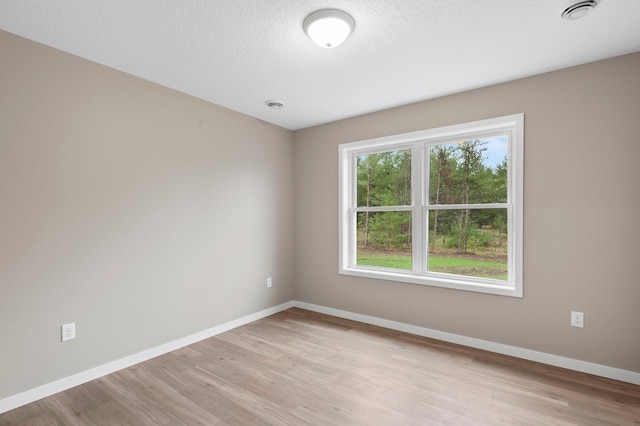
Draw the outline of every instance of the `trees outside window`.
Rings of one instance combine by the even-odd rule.
[[[514,296],[522,296],[522,192],[523,114],[384,138],[340,145],[341,174],[340,221],[340,273]]]

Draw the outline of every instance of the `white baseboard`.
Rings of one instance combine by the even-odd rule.
[[[475,348],[581,372],[630,383],[640,385],[640,373],[620,369],[526,349],[453,334],[384,319],[297,301],[291,301],[214,327],[114,361],[0,400],[0,414],[49,396],[167,353],[285,310],[294,307],[378,326]]]
[[[38,387],[0,400],[0,414],[68,389],[99,378],[123,369],[189,345],[274,314],[290,308],[294,306],[295,302],[291,301],[211,328],[161,345],[108,363]]]
[[[296,301],[294,306],[299,308],[365,323],[412,334],[484,350],[572,370],[638,385],[640,385],[640,373],[630,371],[536,351],[453,334],[371,316],[359,314],[327,307]]]

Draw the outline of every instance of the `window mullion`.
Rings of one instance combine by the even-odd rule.
[[[355,207],[353,211],[360,212],[384,212],[405,211],[412,211],[414,207],[410,206],[387,206],[365,207]]]
[[[425,241],[423,210],[424,198],[424,172],[424,143],[417,143],[412,146],[411,178],[412,196],[412,269],[413,273],[419,275],[423,274],[425,268],[424,263],[426,257],[424,254]]]
[[[475,209],[493,209],[506,208],[510,206],[510,203],[486,203],[482,204],[448,204],[428,205],[429,210],[452,210]]]

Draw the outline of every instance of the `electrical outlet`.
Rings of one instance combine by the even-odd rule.
[[[267,279],[267,288],[271,288],[272,286],[272,279],[273,278],[269,277]]]
[[[61,326],[61,334],[62,342],[66,342],[66,341],[76,339],[75,323],[69,323]]]
[[[572,327],[576,327],[583,328],[584,326],[584,313],[582,312],[572,311],[571,314],[571,319],[570,323]]]

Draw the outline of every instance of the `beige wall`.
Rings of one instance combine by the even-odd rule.
[[[640,54],[634,54],[315,127],[295,132],[295,284],[297,300],[467,336],[640,372],[640,279],[637,271],[640,260]],[[342,143],[522,112],[525,112],[525,164],[524,295],[522,299],[338,275],[338,144]],[[570,310],[585,312],[585,329],[569,327]]]
[[[291,132],[5,33],[0,31],[0,384],[0,399],[293,299],[293,233],[293,152]],[[78,339],[61,345],[60,324],[76,321]],[[273,276],[274,288],[266,289],[266,276]]]
[[[0,399],[293,299],[640,372],[640,281],[634,271],[640,255],[640,229],[637,219],[640,202],[640,53],[294,132],[294,133],[31,42],[0,31],[0,337]],[[525,112],[525,297],[519,299],[337,275],[337,147],[339,143],[510,114]],[[59,325],[73,320],[77,323],[78,340],[60,344]],[[569,327],[569,310],[585,311],[585,329]],[[274,288],[266,290],[265,277],[274,277]]]

